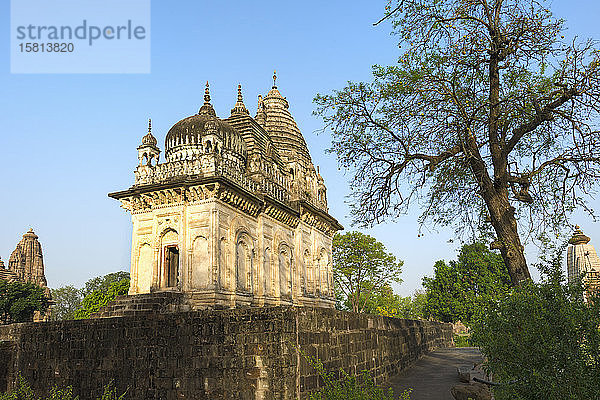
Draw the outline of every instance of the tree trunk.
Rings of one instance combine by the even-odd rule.
[[[491,247],[499,250],[510,275],[512,286],[519,286],[523,280],[530,279],[530,275],[524,254],[524,248],[521,243],[517,228],[517,223],[514,214],[515,209],[510,204],[508,197],[508,192],[506,188],[502,188],[499,193],[492,189],[493,194],[488,191],[484,190],[484,197],[491,219],[492,225],[497,235],[497,240],[493,243]]]
[[[507,183],[507,155],[503,153],[504,139],[499,133],[499,119],[501,112],[499,99],[501,82],[500,78],[499,57],[503,47],[499,27],[499,3],[496,3],[494,17],[490,24],[494,27],[490,29],[491,40],[489,72],[490,86],[489,98],[490,112],[488,126],[488,136],[492,161],[494,169],[493,182],[488,174],[486,166],[477,148],[474,137],[468,141],[475,156],[471,161],[471,167],[480,184],[481,192],[491,218],[491,222],[498,239],[492,244],[492,248],[499,249],[510,276],[512,285],[519,286],[523,280],[531,278],[529,272],[524,254],[524,248],[521,243],[517,228],[517,222],[514,214],[515,210],[510,204]]]

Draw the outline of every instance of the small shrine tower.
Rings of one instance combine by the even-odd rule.
[[[581,278],[588,289],[588,296],[592,291],[596,291],[600,286],[600,260],[593,245],[589,244],[590,238],[583,233],[579,226],[576,225],[574,234],[569,241],[569,245],[567,251],[567,275],[569,283],[576,282]]]

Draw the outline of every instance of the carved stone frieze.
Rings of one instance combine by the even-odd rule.
[[[264,213],[269,216],[295,229],[298,225],[300,220],[297,217],[282,209],[268,204],[265,208]]]
[[[133,223],[131,281],[130,294],[142,294],[157,291],[175,291],[190,292],[201,304],[228,307],[256,305],[304,304],[313,306],[334,307],[335,300],[331,281],[331,240],[334,232],[343,228],[327,212],[326,187],[318,169],[313,164],[305,142],[289,110],[289,104],[274,85],[262,102],[257,118],[251,117],[245,108],[239,86],[238,100],[229,118],[220,119],[210,102],[209,87],[205,89],[204,102],[198,113],[185,118],[173,125],[165,137],[164,160],[158,160],[161,153],[155,137],[149,131],[138,150],[139,164],[135,170],[135,182],[131,188],[108,195],[122,202],[121,206],[132,214]],[[296,252],[301,242],[302,254]]]

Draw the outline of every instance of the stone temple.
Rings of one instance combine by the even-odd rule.
[[[0,279],[15,282],[33,283],[43,288],[47,297],[51,299],[51,293],[46,281],[42,248],[37,236],[31,228],[29,231],[25,233],[10,256],[7,268],[0,258]],[[50,308],[45,313],[35,312],[33,317],[34,321],[43,321],[48,319],[50,315]]]
[[[131,213],[133,221],[130,295],[160,292],[182,292],[191,308],[226,308],[239,306],[296,305],[334,307],[335,301],[331,263],[332,236],[343,227],[328,212],[326,187],[318,169],[314,167],[305,141],[289,110],[289,103],[278,90],[274,75],[273,86],[264,98],[259,95],[256,116],[251,116],[243,101],[241,86],[238,86],[237,100],[228,118],[220,119],[211,103],[208,82],[205,89],[204,102],[197,113],[174,124],[165,136],[165,161],[159,162],[160,151],[150,125],[138,149],[139,164],[134,173],[136,182],[129,189],[109,194]]]
[[[46,289],[49,295],[49,290],[47,287],[47,281],[45,275],[42,248],[37,236],[31,228],[23,237],[11,254],[8,265],[8,269],[5,267],[4,262],[0,259],[0,279],[11,281],[19,281],[29,283],[34,283]]]
[[[576,226],[574,234],[569,241],[569,245],[567,249],[567,277],[569,282],[572,283],[582,279],[584,284],[587,288],[587,296],[589,297],[591,293],[600,290],[600,258],[597,254],[595,248],[589,243],[591,239],[583,233],[579,226]]]

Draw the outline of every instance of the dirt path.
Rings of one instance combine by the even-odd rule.
[[[457,372],[457,366],[470,365],[482,362],[482,357],[478,349],[470,347],[471,348],[450,348],[438,349],[424,356],[398,375],[390,379],[388,387],[392,387],[396,395],[408,388],[412,388],[411,396],[411,400],[454,400],[449,389],[455,384],[459,383]]]

